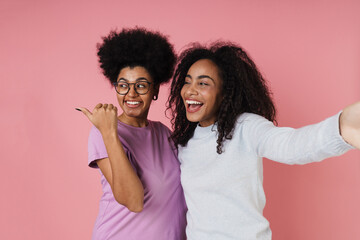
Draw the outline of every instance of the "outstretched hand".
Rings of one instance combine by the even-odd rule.
[[[117,130],[117,108],[111,104],[103,104],[99,103],[94,108],[92,113],[86,108],[78,108],[80,111],[84,113],[91,122],[103,135],[115,132],[116,134]]]
[[[340,119],[340,133],[344,140],[351,145],[358,149],[360,149],[360,102],[358,102],[353,104],[346,107],[341,114]]]

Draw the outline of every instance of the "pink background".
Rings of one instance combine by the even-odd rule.
[[[91,123],[73,107],[85,106],[91,108],[98,102],[116,102],[115,93],[99,71],[96,55],[96,43],[112,29],[138,25],[161,31],[169,36],[179,52],[188,42],[198,41],[204,43],[219,39],[231,40],[241,44],[251,55],[270,83],[277,104],[279,125],[298,127],[316,122],[336,113],[348,104],[360,100],[360,1],[289,1],[285,0],[269,1],[208,1],[93,1],[52,1],[38,0],[26,1],[2,0],[0,4],[0,53],[1,153],[2,161],[0,211],[0,239],[89,239],[97,212],[101,189],[98,172],[87,167],[87,138]],[[274,240],[319,239],[360,239],[359,217],[360,213],[360,151],[351,151],[343,156],[304,166],[288,166],[264,160],[264,184],[268,201],[264,214],[270,220]],[[167,87],[163,87],[160,98],[151,109],[150,119],[159,120],[170,124],[164,113]]]

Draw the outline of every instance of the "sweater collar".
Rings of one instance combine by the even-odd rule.
[[[193,138],[205,138],[209,136],[211,134],[213,134],[217,132],[217,127],[216,123],[206,127],[202,127],[198,124],[194,132]]]

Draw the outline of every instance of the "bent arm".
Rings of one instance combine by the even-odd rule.
[[[89,163],[91,167],[92,161],[98,159],[97,164],[111,187],[114,197],[116,201],[128,208],[130,211],[139,212],[143,209],[144,191],[142,184],[131,164],[125,152],[122,144],[117,133],[117,108],[110,104],[97,104],[92,113],[87,108],[79,108],[95,126],[91,131],[89,138]]]
[[[144,191],[143,186],[139,178],[129,160],[126,154],[117,134],[109,134],[105,135],[102,135],[106,149],[109,157],[97,161],[98,166],[102,172],[109,183],[111,187],[114,197],[117,202],[127,207],[130,211],[134,212],[138,212],[142,211],[143,207],[144,197]]]

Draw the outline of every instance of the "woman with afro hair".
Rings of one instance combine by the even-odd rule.
[[[341,112],[319,123],[297,129],[274,126],[276,111],[267,85],[254,63],[242,48],[232,43],[217,42],[208,47],[195,44],[182,53],[174,75],[167,107],[172,110],[172,122],[174,129],[172,137],[178,147],[181,172],[181,180],[188,209],[186,233],[189,240],[244,240],[252,239],[271,240],[271,232],[268,222],[263,215],[265,200],[263,185],[263,172],[262,157],[288,164],[303,164],[342,154],[355,147],[360,149],[360,102],[348,106]]]
[[[120,32],[111,31],[98,46],[98,54],[100,65],[104,74],[108,78],[115,89],[119,106],[122,110],[121,114],[117,115],[117,107],[112,104],[97,104],[92,112],[84,108],[78,109],[86,115],[93,125],[88,139],[88,166],[100,169],[103,194],[100,201],[99,212],[93,231],[93,239],[103,240],[107,239],[150,240],[185,240],[185,218],[186,208],[182,188],[180,184],[180,172],[176,149],[170,138],[171,133],[167,127],[159,122],[151,121],[147,119],[150,106],[152,101],[157,99],[160,85],[169,81],[173,73],[176,58],[172,46],[162,34],[138,28],[125,29]]]

